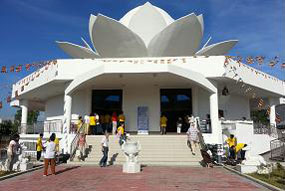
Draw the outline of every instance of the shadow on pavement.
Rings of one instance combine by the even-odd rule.
[[[57,170],[56,175],[63,173],[67,171],[75,169],[81,167],[79,166],[72,166],[74,167],[69,167],[58,171]]]
[[[119,153],[116,153],[115,155],[114,153],[110,160],[109,165],[113,165],[116,160],[117,157]]]

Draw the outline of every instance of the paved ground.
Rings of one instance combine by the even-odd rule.
[[[222,168],[216,168],[210,169],[198,167],[144,167],[142,172],[138,174],[123,174],[121,166],[114,166],[103,168],[92,166],[85,166],[81,167],[71,166],[57,166],[57,175],[52,175],[45,177],[42,176],[44,170],[39,170],[6,180],[0,182],[0,190],[11,191],[65,191],[112,191],[110,190],[119,191],[125,190],[132,191],[138,190],[141,191],[188,191],[192,190],[211,191],[255,191],[266,190],[266,189],[258,185],[228,171]]]

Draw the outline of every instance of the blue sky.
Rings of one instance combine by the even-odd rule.
[[[69,58],[55,45],[55,40],[62,40],[72,42],[78,44],[82,43],[80,37],[82,36],[90,42],[88,31],[88,23],[90,14],[96,14],[100,13],[118,20],[131,9],[143,4],[147,1],[140,0],[34,0],[0,0],[0,22],[1,26],[0,35],[0,66],[6,66],[23,64],[39,61],[61,58]],[[205,26],[205,32],[201,47],[211,35],[212,39],[210,43],[215,43],[221,41],[231,39],[238,39],[239,42],[230,53],[230,55],[253,56],[264,55],[267,59],[271,59],[275,56],[279,56],[280,63],[285,62],[285,33],[285,20],[284,16],[285,6],[284,0],[178,0],[174,1],[166,0],[149,0],[152,4],[161,8],[168,12],[175,20],[190,13],[203,14]],[[8,86],[32,71],[18,73],[0,74],[0,99],[7,97],[9,90]],[[281,70],[280,65],[271,69],[267,64],[262,66],[252,65],[255,67],[279,78],[285,80],[285,70]],[[15,109],[11,109],[6,103],[0,113],[0,118],[5,118],[13,116]]]

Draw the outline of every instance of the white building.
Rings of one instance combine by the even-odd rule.
[[[119,21],[110,18],[100,14],[96,16],[90,15],[89,27],[90,37],[94,47],[92,48],[83,40],[85,46],[81,46],[66,42],[56,42],[72,59],[59,59],[51,62],[44,67],[21,80],[13,85],[13,96],[14,100],[10,105],[22,107],[22,123],[24,128],[27,121],[27,110],[35,110],[45,111],[46,124],[59,124],[57,130],[62,138],[62,145],[66,153],[69,151],[73,136],[69,133],[71,121],[94,112],[109,113],[123,111],[126,117],[126,131],[133,132],[138,132],[138,109],[145,106],[147,110],[145,127],[150,134],[160,130],[160,116],[162,112],[169,118],[167,132],[176,131],[175,125],[178,116],[193,115],[204,119],[210,114],[212,130],[204,134],[205,142],[210,143],[219,143],[223,142],[222,129],[228,124],[235,124],[235,133],[239,140],[248,143],[251,139],[259,142],[251,142],[257,155],[269,150],[269,141],[273,139],[270,135],[265,139],[257,139],[253,137],[253,123],[250,119],[251,103],[255,96],[263,99],[262,107],[271,107],[270,122],[275,125],[275,105],[280,104],[285,94],[285,82],[274,77],[224,56],[238,41],[234,40],[208,45],[209,41],[199,50],[204,28],[203,15],[190,14],[177,20],[172,19],[170,15],[161,9],[147,3],[130,11]],[[227,96],[222,95],[222,90],[227,89],[229,93]],[[226,119],[223,124],[219,118],[219,113]],[[258,144],[268,145],[261,148]]]

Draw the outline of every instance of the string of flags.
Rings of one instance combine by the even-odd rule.
[[[249,65],[256,63],[260,66],[261,65],[266,64],[265,61],[266,57],[264,56],[258,56],[254,57],[252,56],[248,56],[244,58],[240,56],[225,56],[232,59],[233,59],[238,63],[245,63]],[[267,65],[271,67],[273,67],[277,66],[280,62],[280,60],[278,56],[275,56],[267,62]],[[280,64],[280,68],[282,69],[285,69],[285,62],[284,62]]]
[[[44,71],[48,70],[49,66],[58,64],[57,63],[57,60],[49,60],[51,61],[36,62],[29,64],[25,64],[24,67],[21,64],[17,66],[13,65],[8,68],[9,67],[3,66],[1,68],[1,73],[4,74],[17,72],[16,73],[23,71],[25,69],[26,71],[30,71],[31,67],[34,67],[39,70],[36,71],[31,75],[17,82],[18,85],[24,84],[23,85],[21,88],[22,92],[24,89],[24,85],[28,85],[30,81],[32,81],[36,78],[40,76]],[[3,98],[0,97],[0,109],[2,109],[4,104],[5,103],[9,104],[12,100],[11,95],[11,93],[9,90],[8,95]],[[0,87],[1,89],[8,88],[11,90],[12,86],[12,84],[6,84],[8,83],[4,84],[0,84]],[[15,97],[18,97],[18,91],[15,92]],[[42,68],[43,69],[38,69],[38,68]],[[19,80],[19,79],[20,78],[16,79]]]
[[[224,63],[224,67],[230,70],[227,71],[230,73],[232,72],[233,74],[232,78],[236,80],[236,84],[240,84],[240,88],[244,90],[244,94],[251,95],[251,98],[257,100],[257,107],[260,109],[265,108],[266,110],[266,115],[269,116],[270,116],[271,108],[270,110],[270,105],[266,105],[264,100],[260,97],[255,96],[258,94],[254,91],[254,88],[250,86],[243,82],[243,80],[237,71],[237,68],[234,66],[230,66],[230,61],[231,59],[234,60],[232,56],[226,56]],[[280,115],[276,112],[275,116],[275,120],[277,124],[281,122],[281,120]],[[272,65],[276,65],[277,61],[276,60],[277,58],[275,57],[273,61],[269,61]],[[239,65],[240,67],[240,57],[236,57],[236,61]],[[249,57],[247,61],[250,63],[252,63],[252,57]],[[249,93],[253,92],[252,93],[252,94]],[[261,57],[260,59],[262,59]],[[238,79],[235,79],[236,78]]]
[[[257,70],[253,68],[248,66],[256,63],[259,65],[264,65],[267,63],[267,65],[273,68],[279,65],[280,61],[278,56],[274,57],[268,62],[265,62],[266,57],[258,55],[260,56],[249,56],[245,57],[239,56],[226,56],[224,64],[225,67],[229,66],[230,59],[235,60],[238,64],[239,67],[247,67],[250,71],[255,73],[257,75],[262,75],[266,79],[270,79],[278,81],[278,79]],[[24,85],[28,85],[30,81],[32,81],[36,78],[40,76],[45,70],[48,70],[49,66],[57,63],[57,60],[48,60],[50,61],[35,62],[22,65],[22,64],[18,65],[6,66],[0,66],[1,71],[0,74],[14,73],[14,72],[18,73],[24,71],[24,70],[29,71],[33,68],[41,68],[41,71],[37,70],[34,74],[27,77],[21,80],[17,84],[19,85],[24,84],[21,88],[23,92]],[[120,62],[118,63],[127,62],[137,64],[151,63],[160,64],[171,64],[171,63],[179,60],[183,63],[187,63],[187,58],[167,58],[163,59],[147,59],[135,60],[137,59],[131,60],[121,60],[103,59],[102,62]],[[247,94],[252,94],[252,98],[258,99],[255,92],[253,88],[246,85],[243,80],[237,72],[237,66],[230,66],[230,69],[234,74],[233,78],[236,79],[236,84],[241,84],[241,88],[246,89],[243,91]],[[285,69],[285,62],[280,64],[281,69]],[[264,101],[260,100],[258,101],[261,103],[257,104],[261,107],[264,103]],[[1,109],[4,103],[0,99],[1,103],[0,108]],[[6,101],[11,100],[7,97]],[[19,93],[16,91],[15,96]],[[193,58],[197,58],[197,56],[193,56]],[[204,56],[207,58],[208,56]]]
[[[10,73],[14,73],[14,72],[18,73],[24,70],[22,69],[25,69],[27,71],[31,71],[29,70],[33,67],[38,68],[42,68],[40,67],[46,66],[52,63],[56,64],[56,60],[50,60],[48,61],[43,61],[31,63],[23,65],[22,64],[18,65],[6,66],[1,66],[1,73],[3,74]]]

